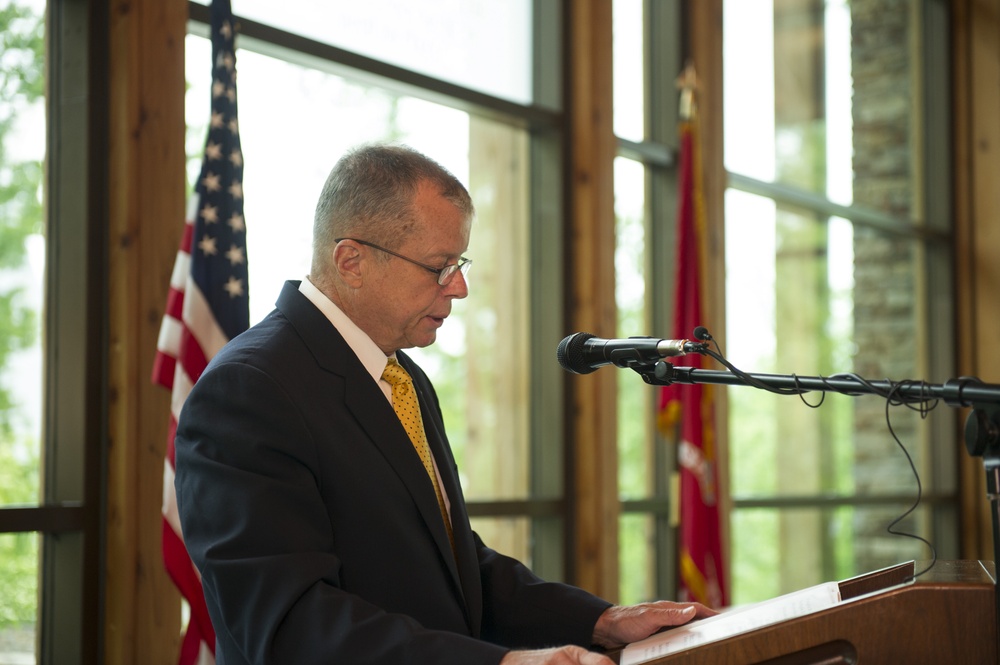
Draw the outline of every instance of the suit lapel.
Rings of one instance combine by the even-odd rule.
[[[450,562],[457,564],[457,574],[465,596],[469,622],[475,636],[480,635],[482,616],[482,594],[477,555],[464,499],[453,455],[448,444],[437,402],[423,372],[403,353],[397,353],[400,362],[414,379],[421,408],[421,413],[429,445],[436,461],[444,489],[449,498],[457,563],[453,557],[449,557]]]

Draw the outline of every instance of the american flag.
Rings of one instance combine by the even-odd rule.
[[[174,490],[174,436],[181,407],[208,362],[222,346],[249,326],[248,285],[242,182],[243,162],[238,128],[234,39],[234,28],[230,0],[213,0],[211,8],[213,79],[211,94],[211,117],[201,170],[189,206],[183,235],[171,278],[166,308],[161,326],[153,370],[153,382],[173,391],[164,471],[162,520],[163,556],[166,569],[190,607],[190,618],[179,655],[179,665],[214,664],[215,635],[204,601],[200,578],[187,553],[182,538]]]

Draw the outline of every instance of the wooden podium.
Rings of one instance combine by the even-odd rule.
[[[937,561],[931,570],[912,583],[904,584],[914,573],[915,565],[913,561],[839,582],[841,602],[828,609],[767,626],[648,661],[648,665],[685,664],[739,665],[760,664],[772,665],[923,664],[996,664],[998,660],[998,638],[994,563],[977,561]]]

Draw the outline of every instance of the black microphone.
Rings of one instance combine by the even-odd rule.
[[[566,337],[557,346],[557,360],[564,370],[578,374],[587,374],[606,364],[613,364],[619,367],[626,368],[636,365],[653,364],[665,357],[679,356],[702,351],[706,345],[686,340],[659,339],[650,337],[633,337],[622,339],[602,339],[588,333],[579,332]]]

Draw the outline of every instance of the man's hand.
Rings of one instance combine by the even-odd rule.
[[[718,613],[700,603],[680,603],[668,601],[658,601],[628,606],[611,606],[599,618],[595,626],[593,640],[594,644],[607,648],[619,647],[645,638],[663,628],[682,625],[696,618],[705,618]]]
[[[680,603],[668,601],[658,601],[630,606],[611,606],[599,617],[594,630],[593,643],[606,648],[616,648],[649,636],[662,628],[682,625],[696,618],[714,616],[717,612],[699,603]],[[508,652],[499,665],[613,665],[613,661],[604,655],[575,646],[567,646],[553,649]]]
[[[500,662],[500,665],[614,665],[613,661],[605,656],[576,646],[567,646],[563,647],[542,650],[520,651],[509,651]]]

